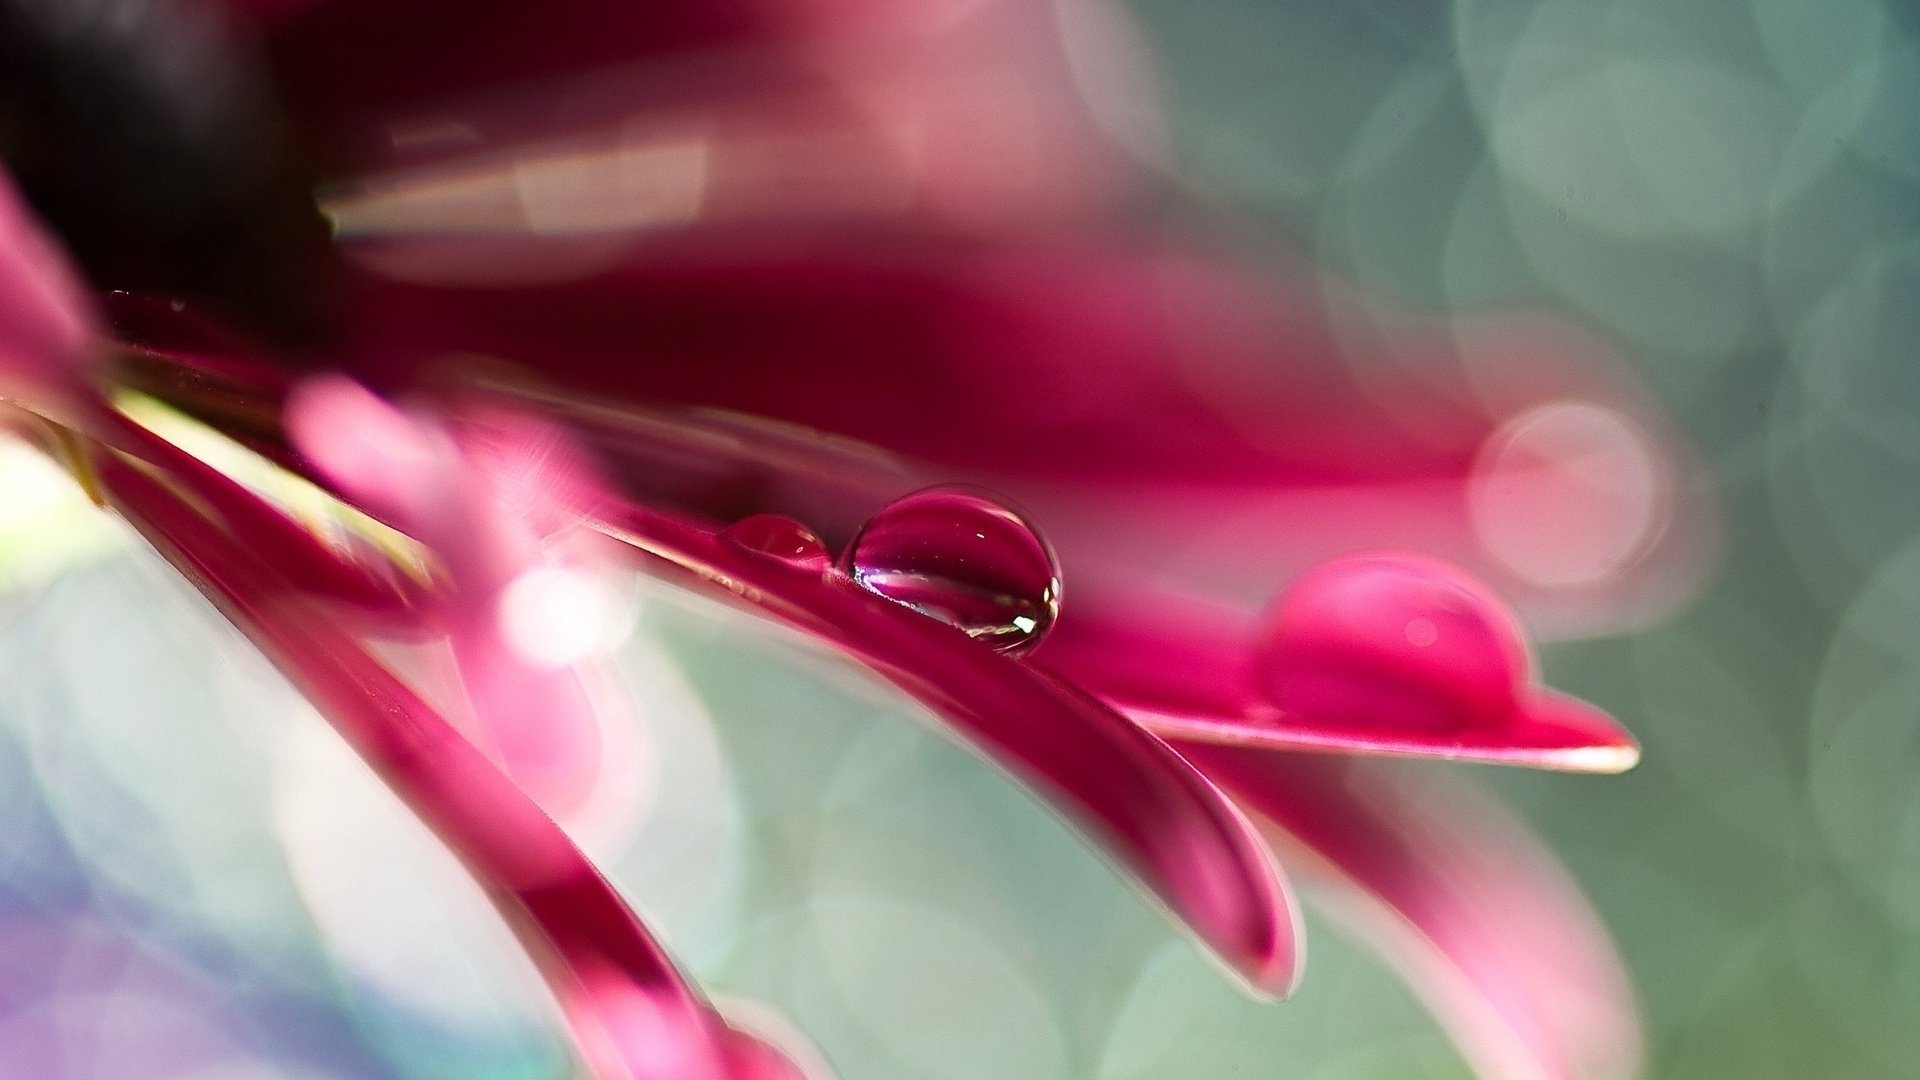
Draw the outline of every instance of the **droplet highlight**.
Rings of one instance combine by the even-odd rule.
[[[744,550],[771,558],[801,570],[823,573],[831,564],[831,558],[822,540],[804,523],[783,515],[767,513],[754,515],[735,522],[721,531],[721,538]]]
[[[1002,652],[1017,654],[1036,646],[1057,618],[1061,587],[1057,560],[1050,546],[1026,518],[981,491],[943,486],[911,494],[884,507],[859,531],[842,560],[843,569],[863,588],[946,623]]]

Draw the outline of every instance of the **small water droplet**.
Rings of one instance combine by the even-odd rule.
[[[860,530],[842,560],[847,573],[864,588],[949,624],[1005,653],[1018,653],[1037,645],[1057,617],[1060,594],[1058,563],[1050,546],[1022,516],[985,494],[963,488],[941,487],[910,494],[884,507]]]
[[[1440,562],[1411,555],[1371,554],[1344,557],[1315,568],[1296,582],[1280,600],[1269,627],[1258,669],[1260,689],[1275,706],[1299,721],[1357,728],[1399,728],[1437,733],[1506,720],[1516,707],[1520,690],[1529,678],[1530,660],[1521,634],[1502,604],[1470,576]]]
[[[745,550],[775,559],[799,569],[822,573],[829,567],[831,560],[825,545],[808,526],[792,518],[777,514],[768,513],[750,516],[727,526],[720,534],[723,539]]]

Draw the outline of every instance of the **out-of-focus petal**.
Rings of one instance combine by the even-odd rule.
[[[0,396],[22,400],[33,405],[64,405],[88,378],[88,365],[97,351],[92,339],[97,316],[80,279],[55,241],[45,234],[4,171],[0,169]]]
[[[621,251],[650,232],[806,223],[914,219],[962,225],[1050,219],[1105,203],[1136,180],[1078,88],[1053,6],[1028,0],[938,0],[888,4],[749,0],[633,4],[572,0],[546,4],[326,1],[301,14],[262,22],[281,85],[329,180],[322,201],[342,238],[389,238],[406,250],[355,252],[413,276],[544,277],[597,249]],[[1124,33],[1082,33],[1071,49],[1084,68],[1097,46],[1110,53]],[[443,241],[440,254],[466,252],[466,266],[410,242],[424,237]]]
[[[1625,972],[1592,911],[1540,842],[1508,814],[1466,791],[1363,763],[1187,744],[1180,749],[1251,809],[1273,822],[1281,851],[1302,850],[1343,885],[1334,905],[1408,977],[1486,1080],[1624,1080],[1637,1074],[1642,1045],[1637,1009]]]
[[[468,865],[541,964],[575,1030],[581,1050],[598,1074],[652,1080],[722,1080],[727,1074],[719,1045],[720,1024],[620,897],[555,824],[416,695],[299,597],[298,586],[277,578],[272,569],[155,478],[105,451],[92,459],[113,504],[314,700],[348,742]]]
[[[996,653],[942,623],[860,588],[844,575],[815,563],[796,564],[737,546],[704,529],[652,511],[624,507],[602,527],[649,557],[649,570],[718,598],[741,604],[829,644],[918,699],[997,761],[1048,794],[1101,841],[1213,950],[1257,989],[1281,994],[1290,989],[1297,974],[1294,915],[1286,888],[1238,811],[1209,783],[1153,737],[1078,690]]]
[[[426,544],[446,566],[446,586],[436,604],[476,723],[472,733],[546,809],[565,820],[590,802],[606,775],[599,716],[615,703],[595,701],[578,666],[596,653],[591,612],[576,610],[592,589],[586,570],[572,566],[586,546],[606,543],[578,523],[581,507],[594,489],[585,465],[561,434],[543,425],[512,420],[452,427],[408,415],[345,379],[323,376],[296,388],[287,405],[287,423],[295,444],[342,492]]]
[[[1322,565],[1296,581],[1264,620],[1226,608],[1145,595],[1081,599],[1064,615],[1037,660],[1094,693],[1163,738],[1279,751],[1301,750],[1449,758],[1574,771],[1617,772],[1633,766],[1640,751],[1631,735],[1603,711],[1540,686],[1522,633],[1497,599],[1465,574],[1432,560],[1406,554],[1353,555]]]
[[[1258,274],[1161,244],[1044,243],[992,248],[904,233],[892,241],[724,236],[660,243],[576,280],[506,287],[404,284],[361,273],[348,290],[346,344],[325,353],[380,386],[476,383],[536,406],[588,399],[612,460],[631,455],[636,493],[722,520],[766,510],[800,515],[831,543],[842,543],[877,504],[849,496],[871,476],[822,486],[830,471],[785,451],[728,469],[694,451],[660,456],[619,428],[618,404],[635,403],[637,427],[709,442],[760,426],[827,433],[885,449],[912,478],[874,496],[877,503],[936,480],[963,480],[1003,491],[1036,510],[1083,585],[1147,582],[1242,603],[1271,581],[1345,550],[1385,544],[1415,547],[1461,562],[1497,584],[1546,636],[1589,633],[1644,621],[1683,598],[1712,539],[1679,493],[1690,468],[1630,378],[1599,345],[1545,319],[1452,321],[1395,315],[1390,342],[1344,332],[1341,311],[1360,302],[1286,275]],[[148,356],[195,368],[194,380],[175,379],[175,398],[220,396],[241,424],[254,382],[228,358],[149,344]],[[145,343],[167,338],[164,311],[130,322]],[[806,503],[790,498],[804,485],[837,487],[833,498]]]
[[[437,356],[474,353],[508,358],[573,391],[761,416],[862,440],[923,464],[930,475],[985,484],[1037,509],[1082,583],[1152,576],[1229,595],[1257,585],[1245,573],[1282,574],[1353,547],[1404,543],[1469,564],[1555,626],[1581,631],[1641,618],[1683,592],[1697,530],[1676,516],[1685,467],[1625,370],[1594,342],[1545,320],[1467,323],[1362,310],[1391,329],[1350,330],[1360,303],[1303,271],[1258,274],[1159,241],[1093,245],[1071,240],[988,248],[904,234],[894,240],[723,238],[654,245],[612,267],[559,285],[479,288],[409,285],[362,277],[352,308],[370,377],[413,379]],[[831,541],[841,523],[808,519]]]

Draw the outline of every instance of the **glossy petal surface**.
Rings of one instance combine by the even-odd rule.
[[[1001,764],[1044,791],[1114,852],[1120,861],[1254,987],[1273,993],[1290,989],[1296,974],[1293,912],[1285,888],[1242,816],[1215,787],[1155,739],[1080,691],[990,651],[961,632],[867,591],[840,575],[802,576],[730,544],[704,528],[657,513],[628,508],[602,526],[650,558],[648,570],[766,615],[837,649],[915,697]]]

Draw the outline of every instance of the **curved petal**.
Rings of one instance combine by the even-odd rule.
[[[1701,510],[1676,498],[1689,466],[1618,365],[1592,343],[1546,321],[1419,322],[1402,332],[1428,375],[1416,380],[1369,355],[1388,346],[1347,341],[1314,294],[1176,249],[1073,243],[980,249],[903,235],[888,243],[816,237],[801,243],[715,239],[660,249],[573,281],[515,288],[406,285],[362,275],[344,312],[354,327],[335,359],[377,384],[478,390],[572,410],[641,495],[723,520],[763,511],[794,513],[836,543],[863,521],[859,490],[887,480],[857,467],[836,484],[790,433],[809,430],[897,453],[892,469],[920,475],[881,494],[880,501],[936,480],[980,483],[1036,510],[1083,585],[1157,583],[1236,600],[1320,558],[1380,542],[1415,546],[1472,566],[1517,600],[1540,629],[1559,637],[1642,621],[1680,601],[1710,543]],[[173,350],[192,378],[145,372],[145,382],[176,403],[245,427],[251,377]],[[725,466],[686,450],[716,440],[734,444]],[[742,440],[747,417],[787,438]],[[471,362],[472,354],[512,358],[524,369]],[[613,413],[630,404],[639,415],[624,433]],[[137,330],[157,339],[151,316]],[[1527,365],[1497,359],[1521,351]]]
[[[309,695],[358,753],[464,861],[532,951],[570,1019],[582,1052],[598,1075],[673,1080],[724,1080],[728,1075],[718,1040],[723,1027],[613,888],[550,819],[415,694],[298,596],[298,589],[155,478],[108,451],[92,459],[113,504]]]
[[[1284,749],[1362,752],[1455,758],[1576,771],[1613,772],[1632,767],[1639,753],[1632,737],[1606,714],[1574,700],[1529,686],[1505,722],[1438,733],[1386,718],[1369,728],[1323,723],[1311,713],[1279,711],[1250,691],[1259,618],[1252,611],[1114,588],[1109,580],[1103,597],[1077,602],[1044,648],[1042,660],[1162,736]],[[607,405],[496,373],[466,391],[554,414],[614,463],[623,485],[667,506],[682,506],[725,519],[768,510],[789,513],[817,526],[829,543],[840,544],[887,498],[922,485],[914,467],[861,445],[738,415],[623,404]],[[215,377],[190,367],[195,404],[216,385]],[[224,395],[203,410],[221,414]]]
[[[1319,275],[1261,273],[1157,240],[1091,242],[1081,237],[965,246],[900,229],[890,237],[715,237],[657,244],[560,283],[478,288],[357,278],[349,308],[369,376],[417,377],[421,359],[455,352],[510,357],[574,391],[767,417],[864,441],[923,463],[940,478],[980,483],[1037,509],[1080,580],[1136,580],[1143,568],[1243,591],[1236,567],[1283,573],[1347,548],[1407,543],[1471,565],[1573,631],[1637,620],[1682,594],[1704,539],[1676,497],[1689,469],[1623,364],[1597,343],[1547,319],[1448,320],[1391,313],[1323,285]]]
[[[1302,850],[1343,884],[1336,906],[1410,979],[1485,1080],[1624,1080],[1637,1074],[1643,1047],[1636,1006],[1623,966],[1590,908],[1541,843],[1508,814],[1462,788],[1365,764],[1182,743],[1182,752],[1273,825],[1281,851]]]
[[[328,545],[282,510],[258,498],[234,480],[118,412],[103,408],[95,413],[92,436],[158,468],[173,482],[221,519],[222,524],[282,576],[301,583],[303,590],[317,597],[340,602],[382,621],[418,616],[422,600],[421,591],[388,564],[370,561]]]
[[[1163,739],[1274,751],[1311,751],[1453,759],[1579,772],[1621,772],[1638,762],[1638,744],[1628,732],[1600,709],[1533,684],[1521,687],[1516,703],[1481,722],[1440,726],[1427,723],[1420,698],[1390,698],[1383,691],[1415,682],[1385,663],[1375,665],[1367,678],[1382,688],[1381,705],[1368,711],[1360,724],[1345,716],[1277,707],[1258,690],[1260,619],[1254,613],[1152,595],[1135,595],[1119,600],[1111,594],[1101,598],[1078,597],[1041,647],[1036,660],[1091,692]]]
[[[1284,884],[1236,807],[1165,745],[1076,689],[993,652],[943,624],[864,590],[836,571],[801,567],[733,545],[712,532],[656,512],[627,506],[613,509],[600,526],[647,556],[652,572],[752,610],[828,643],[918,699],[992,757],[1063,804],[1209,946],[1258,990],[1285,993],[1297,975],[1294,912]]]

